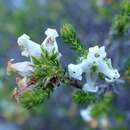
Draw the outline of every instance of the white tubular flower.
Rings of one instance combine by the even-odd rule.
[[[108,63],[105,61],[103,61],[98,64],[98,68],[99,72],[103,73],[106,77],[106,79],[105,77],[106,82],[110,83],[113,82],[120,77],[120,75],[117,69],[113,69],[111,64],[111,60],[109,58]]]
[[[98,69],[98,71],[102,73],[106,76],[105,80],[109,83],[113,82],[120,77],[120,75],[117,69],[113,69],[111,62],[111,61],[109,58],[108,61],[106,61],[103,59],[107,57],[106,56],[105,47],[104,46],[100,47],[97,46],[89,48],[89,52],[87,57],[87,61],[88,59],[91,65],[94,63],[97,65]]]
[[[84,121],[89,122],[90,122],[94,119],[93,118],[91,115],[92,106],[88,106],[90,107],[87,107],[87,109],[80,110],[80,114]]]
[[[56,30],[54,29],[48,28],[45,32],[46,36],[47,36],[43,42],[41,46],[50,53],[50,51],[51,53],[53,49],[56,53],[59,53],[58,46],[56,40],[57,37],[59,36]]]
[[[108,59],[108,63],[109,67],[113,70],[114,74],[113,78],[110,79],[106,78],[105,77],[106,82],[110,83],[118,79],[119,77],[120,79],[120,74],[118,70],[117,69],[113,69],[111,59]]]
[[[86,73],[86,77],[87,83],[85,83],[83,87],[83,91],[88,92],[94,92],[94,93],[98,91],[98,87],[96,85],[96,81],[98,77],[98,75],[92,72],[89,72],[91,71],[91,70]]]
[[[104,46],[100,47],[97,46],[89,48],[89,52],[87,58],[85,59],[80,63],[76,65],[72,64],[68,65],[68,68],[69,76],[76,79],[81,80],[82,80],[82,74],[85,73],[86,75],[86,82],[83,87],[83,90],[86,92],[97,92],[98,90],[98,86],[96,86],[96,82],[98,78],[98,74],[100,73],[104,74],[106,78],[105,77],[106,82],[110,83],[115,81],[116,80],[120,77],[120,75],[117,69],[113,69],[110,58],[107,61],[106,56],[105,48]]]
[[[32,72],[33,68],[31,67],[32,63],[27,61],[15,63],[11,63],[15,60],[14,59],[10,59],[12,60],[8,61],[7,70],[7,74],[10,74],[12,72],[18,73],[19,75],[23,77],[28,76],[30,76]]]
[[[24,56],[29,57],[33,56],[38,57],[41,55],[41,49],[40,45],[36,43],[31,40],[30,41],[30,37],[28,35],[24,34],[23,35],[19,37],[17,41],[19,46],[20,46],[21,50],[22,50],[21,55]]]

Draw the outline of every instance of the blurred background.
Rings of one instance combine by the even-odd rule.
[[[103,45],[105,40],[107,39],[112,22],[113,17],[119,12],[119,7],[121,0],[0,0],[0,130],[87,130],[87,126],[80,116],[79,111],[81,107],[76,105],[72,100],[71,92],[74,90],[70,87],[60,87],[56,90],[48,101],[41,105],[36,107],[33,111],[29,111],[25,109],[14,101],[11,97],[11,92],[16,85],[15,83],[15,79],[6,75],[6,64],[9,59],[13,58],[17,61],[21,61],[26,60],[20,55],[20,51],[17,44],[17,38],[24,33],[28,34],[33,40],[40,44],[41,44],[45,37],[44,32],[47,28],[55,28],[59,31],[62,24],[68,22],[74,25],[77,31],[78,36],[86,47],[92,46],[97,44]],[[129,95],[130,89],[126,87],[127,88],[120,87],[119,93],[120,93],[114,103],[123,113],[127,115],[127,120],[124,120],[124,122],[130,123],[130,102]],[[63,64],[69,63],[74,59],[73,52],[59,37],[58,44],[61,52],[64,56],[62,60]],[[128,57],[130,50],[128,34],[127,34],[123,41],[123,51],[121,54],[120,61],[115,60],[114,63],[115,67],[120,68]],[[112,45],[120,44],[121,40],[115,40]],[[116,52],[113,53],[109,52],[109,56],[113,59]],[[110,47],[114,48],[115,46]]]

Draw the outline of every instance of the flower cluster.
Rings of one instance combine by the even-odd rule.
[[[41,45],[38,44],[32,41],[28,35],[24,34],[18,38],[18,44],[20,47],[22,51],[21,54],[23,56],[32,58],[32,56],[35,57],[40,57],[41,55],[41,47],[45,49],[48,53],[51,53],[53,50],[54,49],[56,53],[60,53],[59,52],[57,44],[56,39],[58,36],[58,34],[56,30],[55,29],[51,29],[49,28],[45,31],[46,37],[44,41],[43,41]]]
[[[28,108],[30,108],[40,103],[50,96],[51,93],[59,86],[63,84],[73,86],[73,87],[82,89],[82,91],[78,91],[78,93],[74,94],[74,98],[79,102],[90,102],[95,102],[97,99],[95,93],[97,93],[101,85],[98,85],[97,81],[103,79],[109,84],[115,82],[120,76],[118,70],[112,67],[111,59],[107,58],[107,55],[104,46],[100,47],[99,46],[91,47],[87,50],[81,43],[79,39],[76,36],[75,30],[69,25],[64,25],[61,31],[61,36],[65,42],[69,42],[74,50],[76,50],[77,54],[81,54],[79,58],[81,63],[75,64],[68,64],[68,71],[63,67],[61,65],[59,61],[62,55],[59,51],[56,39],[59,36],[57,30],[48,28],[45,32],[46,37],[42,44],[39,44],[31,40],[31,39],[28,35],[24,34],[18,38],[17,42],[21,50],[21,55],[29,58],[30,60],[16,63],[13,63],[14,59],[8,60],[7,71],[8,74],[15,73],[17,74],[16,78],[16,82],[17,86],[13,92],[13,96],[25,106]],[[84,81],[84,77],[85,75],[85,84]],[[94,92],[92,93],[86,93],[88,92]]]
[[[97,82],[96,82],[99,77],[100,74],[102,74],[106,82],[111,83],[117,80],[120,76],[120,75],[117,69],[114,69],[112,66],[111,59],[107,59],[106,54],[105,48],[104,46],[100,47],[96,46],[94,47],[90,47],[89,50],[87,57],[87,58],[82,60],[81,63],[77,64],[78,65],[73,64],[69,64],[68,66],[68,70],[70,77],[71,77],[78,80],[82,80],[82,74],[85,73],[86,81],[87,82],[83,85],[83,89],[86,93],[86,91],[93,92],[97,92],[98,90]]]
[[[48,28],[45,32],[46,36],[45,40],[43,41],[41,45],[31,40],[29,36],[25,34],[19,37],[17,41],[19,46],[21,49],[21,55],[30,58],[30,61],[26,61],[15,63],[13,63],[14,59],[9,60],[8,63],[7,68],[7,72],[8,74],[15,73],[19,76],[16,76],[16,82],[17,86],[14,90],[13,92],[13,96],[17,99],[19,99],[19,98],[25,90],[29,90],[33,88],[37,85],[38,81],[36,77],[36,76],[33,75],[34,71],[34,64],[35,64],[33,59],[40,58],[43,54],[42,55],[43,50],[47,51],[45,52],[51,55],[52,53],[56,54],[57,60],[59,60],[61,56],[60,52],[59,54],[58,46],[56,40],[56,39],[58,36],[57,30]],[[44,58],[43,60],[45,60]]]

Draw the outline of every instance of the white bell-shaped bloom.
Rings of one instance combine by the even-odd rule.
[[[81,67],[79,65],[69,64],[68,67],[69,76],[78,80],[82,80],[82,75],[83,71]]]
[[[89,70],[86,74],[86,82],[83,87],[83,91],[86,92],[97,92],[98,90],[98,86],[96,86],[96,83],[98,76],[96,73],[91,72],[91,70]]]
[[[108,59],[107,63],[111,70],[112,69],[114,73],[114,74],[113,78],[109,79],[111,78],[107,79],[109,78],[105,78],[106,82],[110,83],[118,79],[119,77],[120,79],[120,74],[118,70],[117,69],[113,69],[111,59]]]
[[[23,77],[28,76],[30,76],[33,70],[32,65],[32,63],[27,61],[15,63],[11,63],[15,60],[11,59],[12,60],[8,61],[7,69],[7,73],[10,74],[12,72],[14,72],[18,74]]]
[[[103,62],[98,63],[98,68],[99,72],[103,73],[104,75],[111,79],[113,79],[113,78],[115,74],[113,69],[109,67],[107,63],[105,61],[101,61]]]
[[[93,119],[91,115],[92,106],[87,107],[86,109],[80,110],[80,114],[84,121],[89,122],[91,122]]]
[[[113,82],[120,77],[120,75],[117,69],[113,69],[111,62],[111,61],[109,58],[107,61],[103,58],[107,58],[106,57],[105,47],[104,46],[100,47],[97,46],[89,48],[89,52],[87,58],[87,60],[89,60],[91,66],[94,62],[97,66],[98,70],[98,71],[106,76],[105,80],[110,83],[111,82]]]
[[[111,83],[115,81],[119,78],[120,78],[120,75],[117,69],[112,70],[114,71],[114,77],[110,79],[111,78],[105,78],[105,80],[107,83]]]
[[[24,34],[23,35],[19,37],[17,41],[19,46],[20,46],[21,50],[22,50],[21,55],[24,56],[29,57],[33,56],[38,57],[41,55],[41,46],[40,45],[36,43],[31,40],[30,41],[30,37],[28,35]]]
[[[110,58],[108,61],[109,62],[104,61],[100,61],[98,64],[98,68],[99,72],[103,73],[106,77],[105,80],[108,82],[113,82],[120,77],[120,75],[117,69],[113,69]]]
[[[46,37],[41,46],[50,53],[50,51],[51,53],[53,49],[56,53],[59,53],[58,46],[56,40],[57,37],[59,36],[57,31],[54,29],[49,28],[45,31]]]

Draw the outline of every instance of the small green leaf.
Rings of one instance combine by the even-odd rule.
[[[88,93],[81,91],[77,90],[79,91],[75,91],[73,94],[73,100],[78,104],[83,105],[87,103],[92,103],[96,102],[97,98],[96,100],[96,96],[95,93],[90,93],[86,92]]]
[[[65,43],[69,44],[72,48],[73,49],[76,51],[79,56],[86,57],[87,55],[87,50],[83,45],[79,39],[77,38],[75,29],[74,28],[71,24],[64,24],[61,28],[60,32],[61,36]]]

